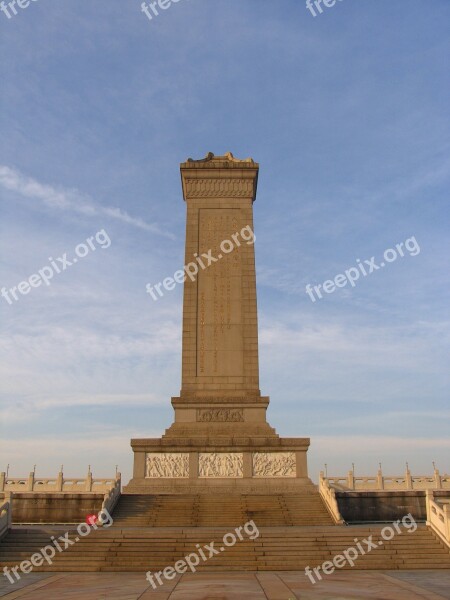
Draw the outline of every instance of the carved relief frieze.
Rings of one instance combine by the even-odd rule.
[[[270,453],[262,452],[253,453],[253,477],[296,477],[296,456],[294,452],[274,452]]]
[[[146,478],[185,478],[189,477],[189,453],[147,453],[146,458]]]
[[[208,478],[230,478],[243,477],[243,453],[199,453],[199,477]]]
[[[237,179],[233,178],[215,179],[187,179],[185,181],[185,189],[187,198],[203,198],[226,197],[234,198],[253,197],[254,189],[253,179]]]

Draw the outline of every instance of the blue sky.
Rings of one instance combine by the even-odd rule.
[[[400,474],[407,459],[414,473],[430,473],[433,459],[442,471],[450,471],[449,338],[449,217],[448,34],[450,6],[447,0],[343,0],[314,19],[301,0],[228,0],[220,3],[203,0],[182,0],[151,21],[141,12],[138,0],[37,0],[10,19],[0,12],[2,98],[0,124],[1,287],[12,288],[49,263],[104,228],[112,245],[93,251],[53,279],[51,285],[35,288],[11,305],[0,297],[1,344],[0,470],[23,476],[37,464],[37,475],[52,476],[63,463],[68,475],[83,475],[90,463],[96,476],[110,476],[117,463],[127,479],[131,472],[130,438],[159,436],[172,421],[170,398],[180,392],[182,286],[154,303],[144,288],[174,273],[183,264],[185,215],[178,164],[187,158],[231,151],[239,158],[253,157],[260,165],[258,196],[254,206],[257,261],[261,391],[271,397],[268,420],[283,436],[311,436],[310,471],[314,479],[325,461],[331,474],[344,474],[354,461],[357,473],[373,474],[381,461],[386,472]],[[320,284],[362,261],[415,236],[421,253],[406,256],[313,304],[304,286]]]

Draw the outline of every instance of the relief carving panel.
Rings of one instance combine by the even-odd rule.
[[[208,478],[243,477],[243,453],[199,453],[199,477]]]
[[[185,478],[189,477],[189,453],[147,453],[146,458],[146,478]]]
[[[294,452],[280,452],[266,453],[262,452],[253,454],[253,477],[296,477],[296,456]]]

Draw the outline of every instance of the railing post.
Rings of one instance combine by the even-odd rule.
[[[58,474],[56,484],[56,490],[59,491],[63,491],[64,483],[64,479],[62,469]]]
[[[428,489],[425,496],[426,500],[426,517],[427,523],[431,523],[432,518],[431,511],[430,501],[433,500],[434,496],[433,491]]]
[[[92,474],[89,465],[88,475],[87,473],[86,482],[85,491],[92,491]]]
[[[437,469],[434,470],[435,489],[442,489],[442,482],[439,470]]]
[[[443,509],[444,513],[444,517],[445,533],[447,539],[450,545],[450,505],[445,503]]]
[[[354,490],[355,488],[355,482],[353,469],[348,472],[347,484],[349,489]]]
[[[28,488],[28,491],[33,491],[34,489],[34,481],[35,475],[34,471],[29,473],[28,484],[27,486]]]
[[[0,492],[4,492],[5,488],[6,477],[6,473],[5,472],[1,472],[0,475]]]
[[[377,489],[383,490],[384,488],[384,478],[382,473],[382,469],[380,468],[377,473]]]
[[[406,488],[407,490],[411,490],[413,489],[411,473],[409,469],[409,468],[408,464],[406,468],[405,478]]]
[[[8,530],[11,529],[12,525],[12,513],[13,495],[15,495],[11,492],[5,494],[5,500],[7,500],[9,504],[8,515]]]

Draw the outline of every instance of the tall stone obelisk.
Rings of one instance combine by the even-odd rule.
[[[309,438],[280,438],[265,419],[270,398],[262,396],[259,387],[258,341],[253,214],[253,205],[256,195],[259,165],[251,159],[238,160],[230,153],[224,156],[214,156],[211,152],[204,160],[189,160],[181,165],[181,179],[187,214],[183,316],[182,381],[180,396],[171,398],[175,413],[175,421],[162,438],[132,440],[134,455],[134,476],[126,491],[143,493],[200,491],[218,487],[246,491],[278,489],[282,478],[283,488],[308,483],[306,457]]]
[[[252,160],[237,160],[230,154],[219,158],[209,154],[204,160],[189,160],[181,165],[182,184],[187,213],[185,265],[201,260],[205,268],[200,267],[196,278],[187,277],[184,286],[182,371],[182,387],[180,397],[171,399],[175,412],[175,423],[168,433],[172,434],[188,432],[192,435],[230,434],[237,435],[275,435],[274,431],[266,424],[265,413],[270,399],[261,396],[259,385],[258,340],[253,216],[253,205],[256,195],[259,166]]]

